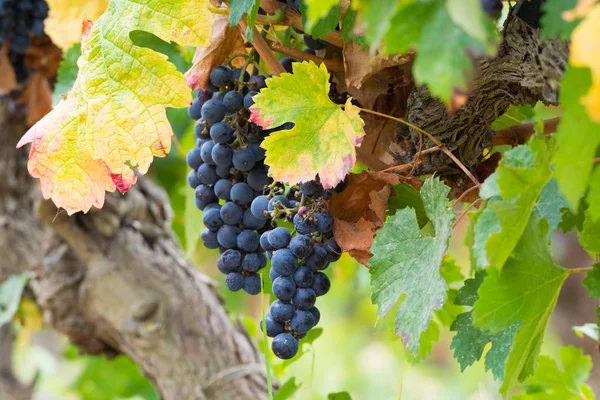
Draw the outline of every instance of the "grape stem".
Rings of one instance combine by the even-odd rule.
[[[482,198],[478,198],[473,202],[466,207],[464,209],[458,217],[452,226],[452,229],[454,229],[462,219],[468,212],[471,209],[484,200]]]
[[[425,135],[434,143],[438,146],[440,150],[444,152],[447,156],[451,158],[460,169],[472,180],[478,188],[481,184],[476,178],[464,165],[447,147],[436,138],[432,135],[421,128],[409,122],[402,118],[394,117],[386,114],[371,110],[359,107],[356,107],[362,112],[369,113],[378,116],[390,119],[403,124]]]
[[[593,268],[595,267],[584,267],[580,268],[577,268],[567,269],[567,272],[570,274],[581,273],[585,273],[593,271]]]

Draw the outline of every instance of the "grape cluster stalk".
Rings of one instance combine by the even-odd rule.
[[[248,294],[255,295],[261,293],[261,279],[259,274],[271,258],[270,278],[276,300],[265,317],[264,326],[268,336],[273,337],[272,348],[277,358],[288,359],[297,354],[299,341],[320,321],[320,312],[315,306],[316,298],[327,293],[331,284],[324,270],[341,256],[342,251],[333,238],[333,218],[327,210],[326,201],[346,186],[347,180],[334,189],[324,190],[318,179],[291,188],[269,177],[269,166],[265,164],[265,152],[261,145],[263,139],[278,131],[290,129],[294,126],[290,123],[266,131],[249,120],[250,108],[254,103],[253,97],[266,86],[266,77],[261,75],[250,76],[244,69],[232,69],[224,64],[211,70],[207,90],[198,90],[188,112],[195,121],[196,146],[185,157],[191,169],[187,181],[195,193],[196,206],[203,212],[204,229],[201,234],[201,241],[206,248],[219,250],[218,270],[225,275],[226,287],[232,291],[244,290]],[[291,72],[293,59],[283,58],[280,64]],[[293,232],[277,224],[280,220],[294,225]]]
[[[18,85],[26,85],[33,71],[26,65],[26,54],[32,44],[32,38],[37,37],[43,37],[45,28],[44,21],[48,16],[49,7],[45,0],[0,0],[0,43],[8,43],[9,47],[8,57],[15,73]]]

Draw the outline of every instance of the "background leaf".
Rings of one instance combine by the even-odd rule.
[[[17,311],[21,300],[21,296],[24,289],[29,278],[29,272],[18,275],[10,275],[5,281],[0,284],[0,326],[1,326],[12,320],[13,316]]]

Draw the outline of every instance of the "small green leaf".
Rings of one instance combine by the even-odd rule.
[[[550,179],[541,191],[540,197],[534,208],[535,213],[540,219],[544,218],[548,221],[549,227],[549,236],[556,229],[557,229],[563,218],[563,211],[568,208],[568,204],[560,192],[557,181],[554,179]]]
[[[600,144],[600,123],[594,122],[590,117],[586,108],[581,102],[581,98],[587,94],[591,86],[592,80],[590,70],[586,68],[576,68],[570,65],[561,84],[561,104],[564,108],[564,114],[555,136],[558,148],[555,157],[556,178],[562,192],[572,209],[576,212],[581,198],[585,193],[592,170],[596,150]]]
[[[522,386],[525,393],[512,397],[516,400],[534,400],[538,399],[557,400],[577,400],[586,399],[590,400],[594,399],[594,395],[590,387],[585,384],[586,380],[589,378],[592,367],[592,361],[590,356],[585,356],[582,349],[569,346],[560,349],[560,357],[562,369],[559,368],[556,361],[547,356],[539,356],[538,365],[534,375],[525,381]]]
[[[228,21],[230,26],[234,26],[238,24],[244,14],[247,13],[254,4],[260,2],[257,0],[230,0],[229,3],[230,7],[230,11]]]
[[[481,190],[481,196],[490,200],[478,219],[475,227],[474,250],[479,268],[491,265],[501,269],[522,235],[525,229],[530,216],[543,189],[551,177],[552,173],[550,165],[553,150],[543,136],[536,135],[530,139],[527,145],[521,145],[505,153],[499,167],[483,184]]]
[[[572,32],[581,20],[567,21],[563,18],[563,12],[574,9],[577,5],[577,0],[546,0],[542,5],[543,12],[541,20],[543,36],[547,38],[558,37],[565,40],[570,38]]]
[[[390,197],[388,204],[388,214],[391,215],[395,214],[399,209],[403,209],[407,207],[413,208],[415,211],[419,225],[422,229],[429,221],[426,214],[420,192],[415,189],[410,185],[406,183],[404,183],[394,186],[395,196]]]
[[[600,263],[598,263],[593,265],[593,269],[587,273],[585,279],[584,277],[583,283],[586,287],[590,293],[590,297],[594,299],[600,299]]]
[[[585,211],[585,219],[583,225],[583,229],[580,233],[580,241],[585,250],[592,253],[600,254],[600,219],[596,220],[591,218],[589,209]]]
[[[329,74],[324,64],[317,66],[314,62],[293,63],[293,74],[285,73],[280,76],[267,79],[267,87],[254,97],[255,103],[251,108],[251,120],[265,129],[276,127],[292,121],[296,125],[290,130],[283,130],[275,132],[265,139],[262,145],[266,150],[266,162],[270,167],[270,173],[275,181],[282,181],[291,184],[313,180],[318,173],[322,184],[326,188],[333,187],[344,179],[356,162],[356,146],[360,143],[365,133],[363,129],[364,122],[359,115],[359,109],[348,100],[343,110],[329,99]]]
[[[72,45],[67,52],[63,54],[63,56],[57,75],[57,82],[54,89],[53,97],[53,101],[56,105],[64,94],[65,97],[76,81],[79,69],[78,70],[77,61],[81,55],[81,44]]]
[[[511,105],[507,111],[493,122],[490,128],[493,130],[499,130],[508,128],[515,125],[520,124],[527,120],[533,119],[535,115],[535,110],[531,106],[527,105],[519,107]]]
[[[350,5],[346,11],[343,17],[341,27],[341,31],[342,37],[345,42],[353,41],[366,49],[368,47],[368,43],[366,39],[363,35],[357,35],[353,33],[355,27],[357,23],[357,11]]]
[[[273,400],[284,400],[291,399],[296,392],[302,387],[302,383],[297,384],[294,376],[288,380],[282,385],[280,387],[275,394]]]
[[[18,275],[10,275],[5,281],[0,284],[0,327],[12,320],[13,316],[17,311],[21,300],[22,293],[29,278],[29,273],[27,272]]]
[[[332,22],[327,22],[327,30],[331,26],[329,32],[333,31],[339,21],[340,15],[340,0],[303,0],[300,5],[303,22],[309,33],[313,34],[314,37],[319,38],[325,36],[323,35],[318,37],[309,29],[314,29],[321,20],[334,20],[333,26],[331,28]],[[337,13],[337,20],[334,19]],[[334,8],[338,8],[337,12]]]
[[[353,400],[348,392],[336,392],[338,393],[333,393],[329,394],[327,399],[330,400]]]
[[[360,3],[366,8],[362,16],[366,29],[366,36],[371,44],[372,49],[376,49],[379,45],[381,41],[391,27],[391,20],[402,3],[396,0],[364,0]]]
[[[483,280],[488,274],[483,270],[476,273],[474,278],[468,279],[464,282],[464,286],[459,290],[458,295],[454,303],[458,305],[469,306],[473,306],[478,298],[477,292]]]
[[[568,274],[566,270],[555,264],[550,253],[546,238],[548,226],[546,221],[538,222],[534,215],[530,220],[523,235],[501,271],[495,268],[487,268],[488,275],[484,280],[478,292],[479,297],[474,306],[473,313],[473,320],[476,327],[494,334],[512,328],[516,324],[520,325],[514,337],[514,342],[504,370],[504,381],[500,391],[506,396],[516,384],[518,380],[522,380],[533,373],[536,358],[539,353],[547,323],[556,303],[560,289]]]
[[[375,238],[371,251],[374,255],[369,262],[371,267],[372,302],[378,305],[378,318],[385,317],[400,300],[396,316],[395,328],[397,336],[401,336],[405,346],[414,354],[418,354],[421,333],[427,330],[433,315],[433,311],[441,309],[446,299],[447,284],[441,275],[440,270],[451,232],[451,227],[455,217],[447,197],[449,190],[438,178],[429,178],[420,190],[427,216],[432,222],[432,226],[435,230],[435,236],[431,237],[426,236],[420,231],[414,210],[409,208],[400,210],[386,222]]]

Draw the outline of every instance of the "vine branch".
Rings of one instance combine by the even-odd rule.
[[[496,135],[492,139],[490,144],[491,146],[506,145],[513,145],[513,146],[526,143],[529,138],[534,134],[537,123],[526,123],[512,126],[508,128],[496,131]],[[561,117],[558,117],[550,119],[544,121],[544,134],[547,136],[557,132],[558,126],[561,120]]]
[[[277,59],[264,39],[260,34],[256,28],[253,28],[253,38],[254,40],[252,44],[260,56],[265,62],[271,71],[273,75],[278,76],[282,73],[286,72]],[[242,32],[246,32],[248,26],[245,16],[239,21],[239,26]]]
[[[292,48],[286,46],[280,43],[275,42],[267,40],[266,42],[273,51],[295,58],[299,60],[308,61],[312,61],[317,64],[324,63],[329,71],[340,72],[344,71],[344,66],[342,60],[338,58],[330,58],[326,59]]]

